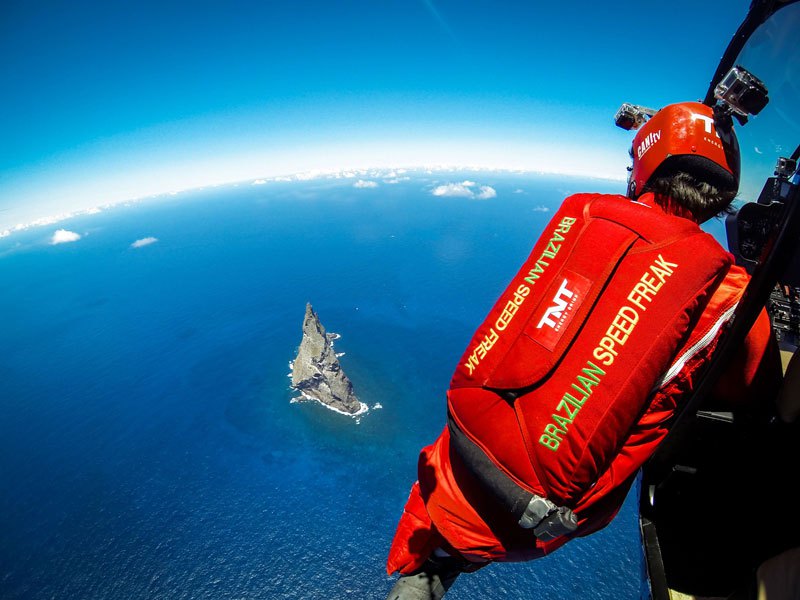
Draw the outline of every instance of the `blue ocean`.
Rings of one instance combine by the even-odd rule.
[[[318,179],[220,187],[138,202],[13,234],[1,240],[0,358],[0,597],[7,599],[384,599],[392,583],[384,567],[389,544],[415,474],[418,450],[436,437],[445,424],[444,393],[455,365],[474,330],[521,263],[565,194],[583,191],[619,192],[625,184],[483,171],[409,173],[391,180]],[[456,581],[448,599],[639,599],[645,588],[635,498],[631,496],[614,522],[601,533],[571,543],[545,559],[528,564],[496,564]],[[306,301],[311,302],[328,331],[342,335],[335,347],[360,399],[373,408],[356,421],[315,403],[292,403],[287,367],[299,344]],[[56,228],[81,236],[70,243],[51,243]]]

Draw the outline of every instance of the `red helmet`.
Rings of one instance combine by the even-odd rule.
[[[628,197],[637,198],[647,182],[653,175],[666,176],[680,171],[688,173],[697,179],[715,186],[721,191],[738,191],[740,168],[739,146],[732,126],[718,127],[712,107],[696,102],[684,102],[666,106],[649,119],[638,131],[634,139],[632,149],[633,164],[629,179]]]

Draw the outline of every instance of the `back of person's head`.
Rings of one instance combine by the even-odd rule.
[[[686,102],[665,106],[654,115],[637,131],[631,151],[633,162],[628,187],[628,196],[634,199],[647,191],[655,193],[656,202],[667,208],[673,203],[684,209],[689,210],[697,221],[701,222],[726,210],[738,191],[740,168],[739,146],[729,118],[724,121],[716,117],[712,108],[697,102]]]

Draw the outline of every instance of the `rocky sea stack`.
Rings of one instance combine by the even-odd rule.
[[[342,369],[332,343],[338,336],[327,333],[309,302],[306,307],[305,316],[302,329],[303,335],[297,354],[292,366],[292,387],[301,392],[304,398],[316,400],[328,407],[339,412],[350,415],[361,414],[367,410],[366,405],[360,402],[354,393],[352,383]]]

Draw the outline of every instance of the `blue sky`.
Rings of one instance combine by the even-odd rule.
[[[612,126],[612,115],[624,100],[649,106],[702,97],[719,56],[747,10],[749,0],[690,1],[622,3],[407,0],[256,2],[61,2],[5,0],[0,5],[0,140],[0,230],[27,219],[129,198],[214,183],[318,169],[457,164],[624,177],[630,135]]]

